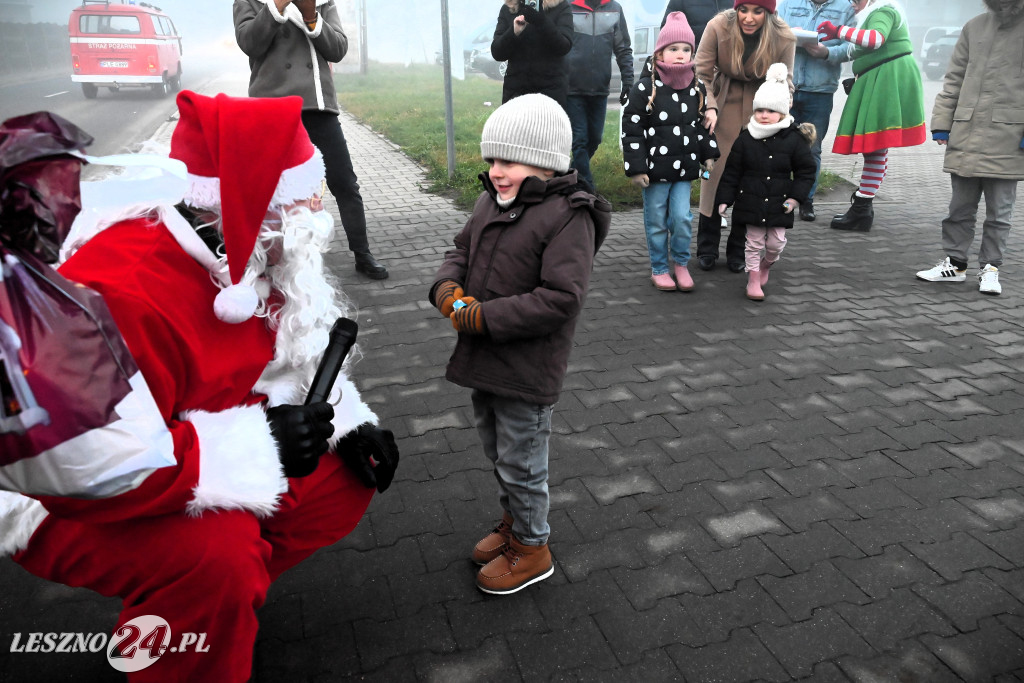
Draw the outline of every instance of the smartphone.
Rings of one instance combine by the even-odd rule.
[[[539,10],[539,0],[524,0],[523,5],[530,7],[535,10]]]

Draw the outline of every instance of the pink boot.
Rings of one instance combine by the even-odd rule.
[[[769,277],[769,270],[775,262],[774,260],[770,262],[762,258],[759,265],[760,279],[760,283],[762,287],[767,284]]]
[[[670,274],[664,273],[665,274],[652,275],[651,279],[652,283],[658,290],[665,291],[676,291],[676,284]]]
[[[746,289],[746,294],[747,298],[756,301],[762,301],[765,297],[761,288],[761,273],[758,271],[748,271],[748,281]]]
[[[687,266],[675,264],[674,269],[677,288],[681,291],[688,292],[692,290],[694,286],[694,283],[688,271]]]

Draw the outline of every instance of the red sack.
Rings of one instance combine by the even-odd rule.
[[[79,181],[82,149],[93,139],[66,120],[45,111],[8,119],[0,125],[0,489],[27,494],[89,498],[109,497],[136,488],[155,468],[174,465],[173,439],[144,380],[99,293],[63,278],[45,263],[56,260],[59,248],[81,207]]]
[[[175,464],[172,438],[149,390],[98,292],[71,282],[31,256],[0,249],[3,257],[0,299],[0,488],[27,494],[95,498],[111,496],[136,488],[154,469]]]

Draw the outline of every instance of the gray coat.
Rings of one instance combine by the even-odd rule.
[[[300,13],[294,5],[287,5],[284,15],[279,14],[272,0],[235,0],[233,10],[236,42],[249,59],[251,73],[248,94],[253,97],[278,97],[296,95],[303,97],[303,109],[339,113],[336,91],[329,62],[340,62],[349,47],[334,0],[317,0],[318,21],[312,32],[303,24]]]
[[[988,177],[1024,181],[1024,149],[1020,148],[1024,134],[1024,0],[1019,0],[1008,12],[997,12],[994,0],[986,0],[989,11],[970,20],[964,27],[952,55],[942,89],[936,98],[931,123],[932,131],[950,131],[944,162],[944,171],[966,177]]]

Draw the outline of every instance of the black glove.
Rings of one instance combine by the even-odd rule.
[[[328,438],[335,432],[331,420],[334,414],[334,407],[325,401],[308,405],[282,405],[267,409],[266,416],[273,436],[278,445],[279,458],[287,477],[305,477],[315,471],[320,456],[328,450]]]
[[[381,494],[390,486],[399,462],[399,452],[393,434],[390,430],[381,429],[368,423],[364,423],[340,439],[336,446],[336,451],[367,488],[376,487]]]
[[[546,18],[543,12],[524,4],[521,9],[520,13],[526,20],[530,24],[536,27],[539,27],[546,23]]]
[[[619,98],[620,105],[626,105],[629,95],[630,91],[630,87],[623,82]]]

